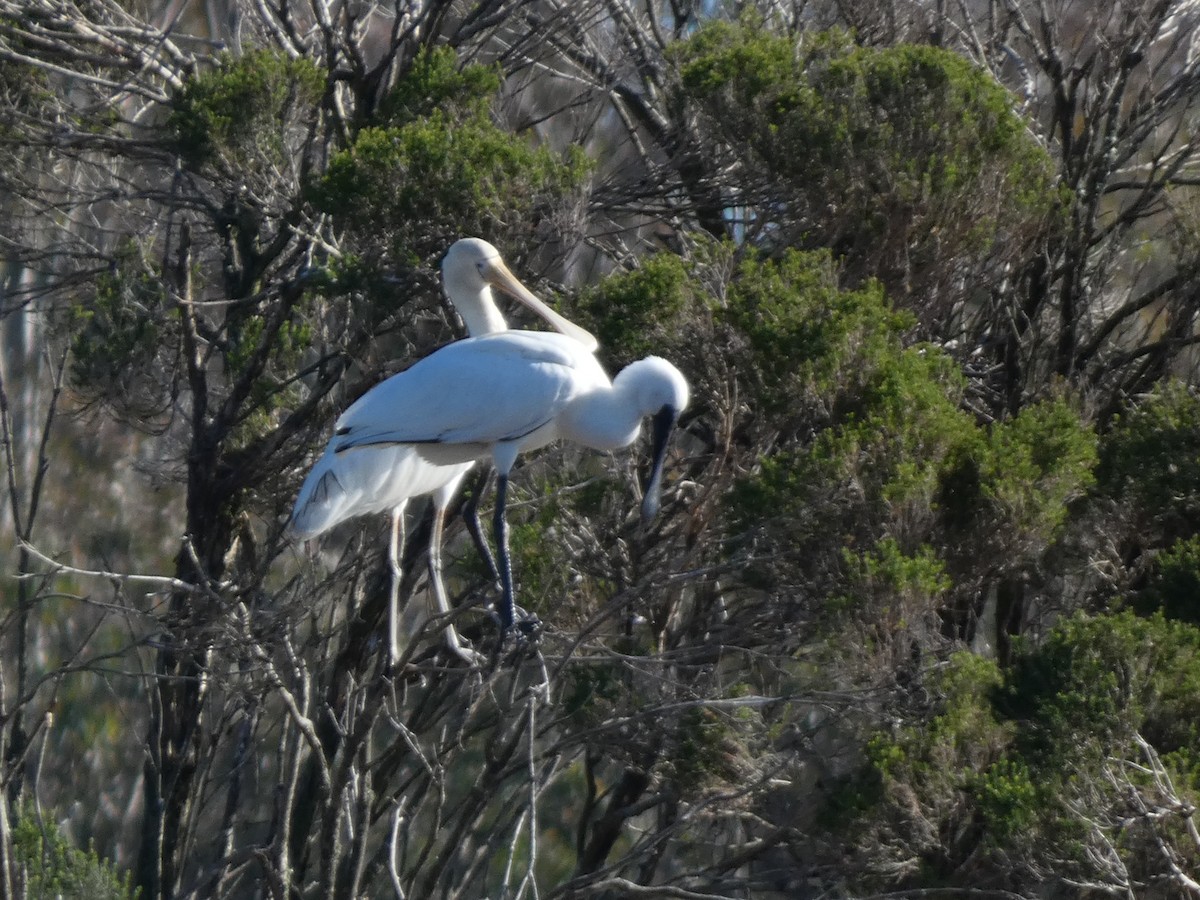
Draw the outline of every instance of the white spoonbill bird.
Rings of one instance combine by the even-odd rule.
[[[416,447],[393,442],[366,447],[353,453],[339,453],[340,441],[336,436],[307,476],[296,501],[288,526],[296,539],[311,539],[350,518],[390,510],[392,525],[389,553],[392,577],[389,611],[389,661],[394,665],[399,657],[398,597],[405,507],[408,499],[432,492],[434,512],[429,552],[430,583],[440,613],[451,611],[441,575],[441,546],[445,514],[464,476],[475,462],[471,457],[444,466],[422,455]],[[503,331],[508,327],[492,297],[492,286],[509,293],[553,327],[590,352],[597,345],[594,337],[547,306],[514,277],[492,245],[478,238],[463,238],[451,246],[442,264],[444,289],[473,337]],[[338,434],[361,420],[366,407],[373,418],[387,415],[374,398],[387,382],[369,391],[344,413],[335,426]],[[463,646],[451,624],[444,633],[450,650],[471,663],[475,655]]]
[[[668,440],[690,394],[684,376],[666,360],[651,356],[628,365],[611,382],[592,352],[575,338],[548,332],[508,331],[459,341],[444,347],[370,390],[340,418],[327,452],[341,465],[352,465],[358,455],[388,448],[430,472],[452,471],[489,456],[498,474],[494,527],[503,594],[500,618],[503,632],[513,626],[515,611],[505,512],[508,477],[519,453],[562,438],[594,449],[613,450],[630,445],[638,436],[643,418],[653,417],[652,463],[642,502],[642,519],[652,518],[658,512],[661,478]]]

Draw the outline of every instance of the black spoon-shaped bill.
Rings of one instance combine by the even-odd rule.
[[[670,405],[664,405],[652,418],[652,461],[644,492],[641,510],[642,524],[649,523],[657,514],[660,508],[662,471],[664,466],[669,441],[680,412]]]

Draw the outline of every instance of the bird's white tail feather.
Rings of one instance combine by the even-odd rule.
[[[309,473],[300,491],[289,522],[289,530],[298,540],[312,538],[351,518],[391,510],[413,497],[456,484],[473,463],[450,466],[435,466],[423,459],[412,445],[382,445],[350,449],[338,454],[330,447]]]

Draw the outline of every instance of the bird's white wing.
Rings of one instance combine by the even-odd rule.
[[[445,347],[368,391],[338,419],[333,440],[336,451],[381,444],[487,444],[520,438],[554,418],[571,398],[590,385],[600,367],[582,345],[559,334],[512,331],[458,341]]]

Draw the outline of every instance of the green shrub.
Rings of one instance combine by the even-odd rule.
[[[753,16],[736,23],[713,22],[673,49],[678,76],[676,101],[681,110],[696,111],[721,148],[710,164],[736,173],[737,203],[765,244],[832,248],[855,284],[867,276],[881,279],[897,301],[910,294],[926,306],[939,287],[969,268],[987,268],[989,258],[1014,253],[1024,240],[1041,229],[1059,205],[1052,161],[1014,110],[1014,98],[986,72],[955,53],[930,46],[863,47],[840,32],[804,32],[800,37],[772,32]]]
[[[1134,403],[1118,417],[1101,443],[1096,490],[1102,495],[1128,503],[1132,509],[1132,524],[1138,532],[1138,540],[1147,546],[1164,539],[1168,546],[1177,538],[1186,538],[1200,531],[1200,395],[1178,382],[1167,382],[1157,390]]]
[[[115,253],[114,265],[93,280],[90,293],[72,308],[69,323],[71,345],[70,382],[75,391],[87,401],[103,401],[123,416],[138,418],[151,417],[166,408],[171,400],[168,379],[162,376],[172,368],[169,361],[178,348],[179,325],[176,307],[166,288],[160,266],[150,259],[150,250],[128,240]]]
[[[664,353],[663,342],[671,340],[671,335],[685,311],[698,305],[706,305],[708,301],[688,262],[676,254],[661,253],[646,257],[635,270],[610,276],[582,293],[579,303],[602,347],[623,363],[654,353]]]
[[[44,821],[27,808],[15,822],[12,832],[13,843],[16,860],[26,879],[28,897],[32,898],[55,897],[61,900],[131,900],[137,896],[129,874],[122,875],[112,863],[99,857],[94,850],[83,851],[71,846],[53,823]]]
[[[1148,585],[1132,598],[1133,608],[1143,614],[1162,613],[1165,617],[1186,622],[1192,625],[1200,625],[1200,534],[1190,538],[1179,540],[1155,559]]]
[[[309,186],[307,197],[319,211],[329,214],[353,241],[354,252],[369,266],[385,257],[393,267],[415,265],[428,255],[441,252],[453,239],[465,234],[505,234],[507,240],[517,240],[514,230],[535,228],[537,216],[549,213],[554,204],[579,187],[588,169],[583,152],[574,149],[563,157],[497,127],[488,111],[500,82],[494,69],[476,65],[458,69],[452,50],[425,51],[382,103],[379,116],[356,133],[350,146],[333,154],[326,171]]]
[[[829,823],[835,834],[853,838],[863,867],[853,883],[861,890],[975,887],[1002,883],[1019,871],[1022,882],[1064,886],[1106,878],[1105,859],[1118,858],[1133,878],[1147,884],[1166,876],[1163,851],[1142,853],[1147,846],[1165,847],[1180,860],[1194,859],[1195,848],[1184,826],[1185,811],[1198,800],[1195,750],[1200,734],[1200,629],[1159,617],[1143,618],[1128,613],[1067,619],[1052,628],[1041,643],[1019,642],[1011,667],[1002,671],[990,660],[960,652],[918,679],[921,705],[905,707],[902,722],[880,729],[866,741],[863,769],[831,797]],[[1178,798],[1163,803],[1163,784],[1153,778],[1149,753],[1159,761]]]
[[[487,115],[491,99],[502,87],[502,73],[497,66],[469,65],[460,68],[456,52],[450,47],[425,47],[420,50],[409,69],[380,103],[378,124],[399,126],[438,114],[449,114],[455,118],[476,118]]]
[[[1060,622],[1039,646],[1027,646],[1017,655],[1003,690],[997,696],[998,708],[1009,718],[1022,724],[1019,748],[1032,767],[1055,770],[1071,765],[1084,755],[1103,756],[1135,733],[1142,734],[1162,753],[1193,745],[1200,735],[1200,629],[1158,616],[1143,619],[1130,612],[1095,617],[1077,616]]]
[[[288,164],[281,124],[297,113],[315,108],[325,87],[325,74],[307,57],[292,58],[279,51],[251,50],[240,56],[221,56],[214,68],[192,76],[174,98],[167,124],[177,152],[194,170],[216,161],[235,172],[238,168]]]

